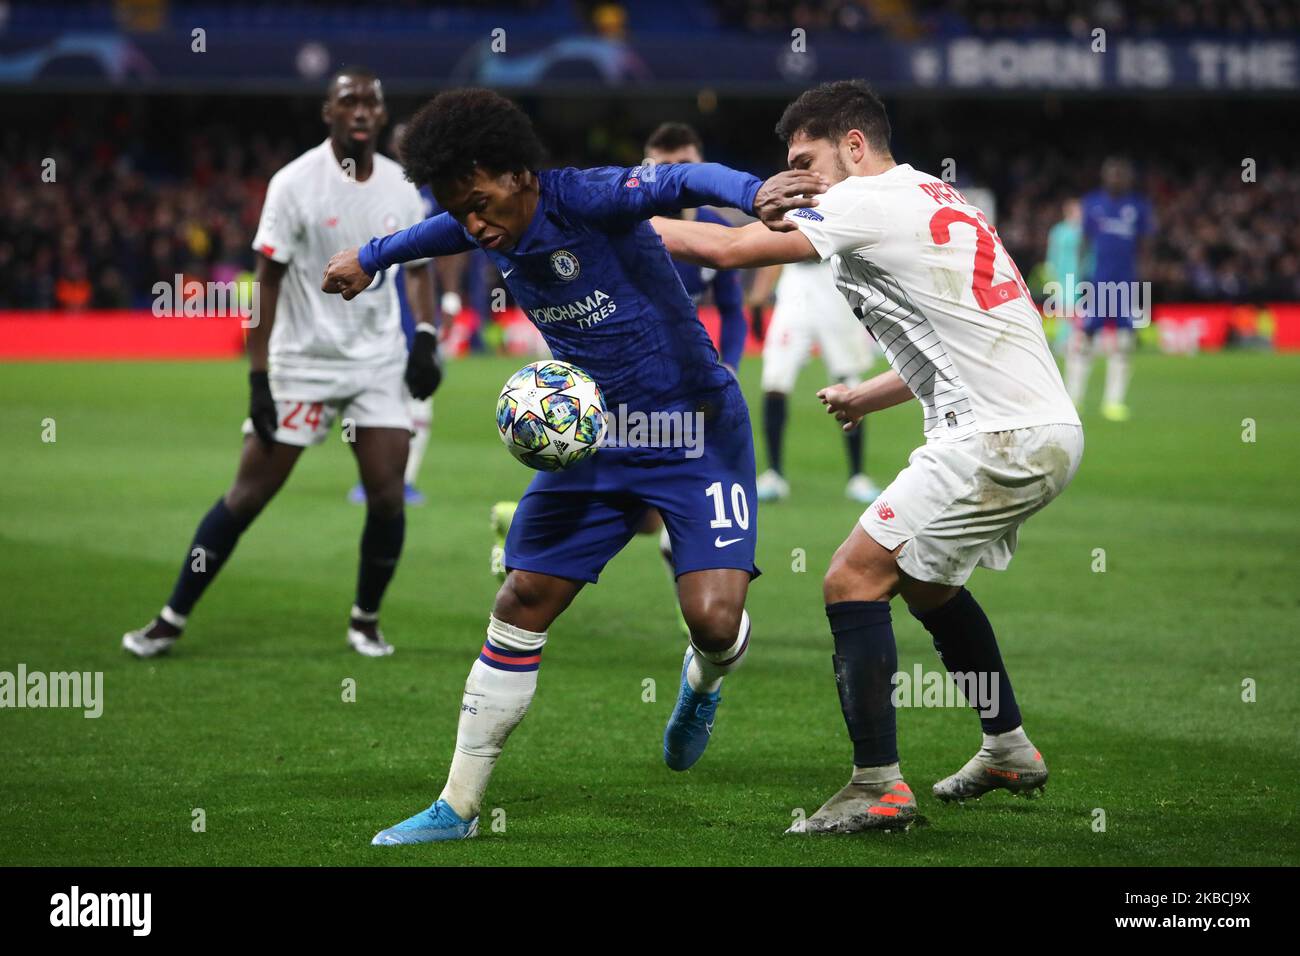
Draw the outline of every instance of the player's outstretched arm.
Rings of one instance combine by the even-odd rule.
[[[764,182],[755,176],[715,163],[647,164],[633,168],[605,167],[582,171],[578,178],[570,181],[568,201],[581,211],[613,223],[628,224],[655,216],[675,213],[683,209],[709,205],[735,208],[769,222],[778,221],[786,211],[816,204],[815,195],[826,190],[827,182],[819,176],[804,170],[785,171]],[[771,228],[785,230],[784,226],[775,223]]]
[[[326,293],[343,295],[349,301],[368,287],[377,272],[392,265],[417,259],[454,255],[474,248],[475,244],[455,219],[445,212],[387,236],[374,238],[358,249],[341,251],[332,257],[324,272],[321,288]]]
[[[650,221],[673,257],[719,269],[747,268],[820,259],[810,241],[800,231],[774,232],[760,222],[737,228],[705,223],[656,217]]]
[[[835,384],[819,390],[817,395],[826,407],[827,413],[833,415],[842,425],[844,431],[852,431],[866,414],[901,404],[915,396],[902,378],[892,368],[856,386]]]

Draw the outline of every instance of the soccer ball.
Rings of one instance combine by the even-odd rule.
[[[605,402],[597,384],[585,371],[571,364],[556,360],[542,360],[525,366],[509,378],[501,392],[496,407],[497,424],[502,441],[517,459],[532,468],[545,471],[558,471],[572,466],[595,454],[607,429]]]

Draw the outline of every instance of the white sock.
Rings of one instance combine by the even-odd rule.
[[[525,715],[535,692],[541,653],[548,635],[508,625],[492,616],[488,625],[486,642],[466,681],[459,720],[456,745],[447,781],[440,795],[462,819],[468,820],[478,815],[490,776],[507,738]]]
[[[660,555],[667,567],[670,577],[675,580],[675,570],[672,559],[672,553],[671,538],[665,525],[660,531],[658,546]]]
[[[165,622],[179,630],[183,630],[186,626],[187,616],[177,613],[168,606],[164,606],[158,616]]]
[[[1072,337],[1066,353],[1066,383],[1068,394],[1076,406],[1081,406],[1086,395],[1088,377],[1092,360],[1093,338],[1077,330]]]
[[[415,486],[430,437],[432,414],[432,398],[421,401],[411,399],[407,405],[412,419],[412,433],[404,479],[406,485]]]
[[[372,612],[365,612],[358,606],[354,604],[351,609],[350,614],[351,619],[364,623],[377,623],[379,619],[378,611]]]
[[[696,692],[711,693],[719,689],[722,678],[740,666],[747,652],[751,628],[747,611],[742,610],[741,622],[737,636],[732,645],[722,651],[703,651],[693,645],[694,654],[687,670],[688,685]]]
[[[1131,355],[1133,347],[1133,331],[1116,329],[1115,340],[1107,361],[1104,395],[1104,404],[1124,404],[1127,388],[1131,373]]]
[[[888,765],[875,767],[854,767],[850,783],[874,786],[886,784],[902,778],[899,762]]]
[[[1022,726],[1018,726],[1012,730],[1003,733],[991,735],[987,733],[983,734],[983,749],[992,752],[1008,752],[1032,745]]]

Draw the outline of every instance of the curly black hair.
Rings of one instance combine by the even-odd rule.
[[[536,170],[544,158],[544,150],[529,118],[515,103],[494,91],[477,87],[444,91],[424,106],[408,121],[399,153],[407,178],[418,186],[464,180],[480,167],[495,174]]]
[[[800,132],[812,139],[840,140],[852,129],[860,130],[873,151],[889,156],[890,126],[883,102],[863,80],[844,80],[825,83],[806,91],[788,105],[776,127],[776,135],[787,144]]]

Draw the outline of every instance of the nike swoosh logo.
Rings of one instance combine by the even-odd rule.
[[[503,271],[502,276],[503,279],[508,278],[511,273],[516,270],[512,269]]]
[[[716,536],[714,544],[716,548],[723,548],[743,540],[743,538],[738,538],[726,540],[724,541],[720,536]]]

